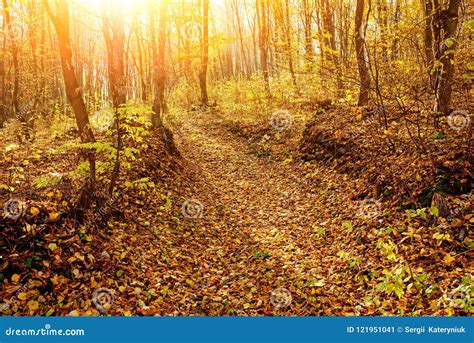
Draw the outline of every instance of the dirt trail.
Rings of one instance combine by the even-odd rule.
[[[350,299],[349,290],[344,290],[344,278],[337,273],[339,261],[335,254],[343,247],[337,244],[330,230],[323,230],[334,218],[330,205],[340,201],[335,190],[323,196],[326,187],[309,187],[303,175],[290,166],[281,163],[262,160],[252,154],[247,144],[227,131],[217,119],[201,115],[195,117],[185,124],[177,135],[178,144],[186,160],[195,166],[195,190],[188,196],[201,202],[204,210],[202,218],[186,219],[186,223],[194,233],[182,243],[179,251],[198,269],[203,281],[194,291],[194,295],[200,304],[200,308],[188,309],[191,313],[222,314],[348,314],[355,299]],[[289,306],[280,308],[270,301],[270,294],[279,287],[291,291],[292,301]],[[286,301],[277,297],[276,301]]]

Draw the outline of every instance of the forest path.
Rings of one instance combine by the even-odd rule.
[[[197,114],[183,125],[176,136],[180,151],[193,167],[195,188],[188,198],[197,200],[203,204],[203,214],[201,218],[184,218],[185,222],[193,229],[193,235],[180,247],[183,255],[188,255],[198,266],[203,281],[202,296],[195,292],[196,297],[205,300],[211,290],[215,292],[202,310],[208,314],[347,314],[352,306],[344,278],[336,272],[342,264],[336,253],[343,248],[337,243],[339,235],[324,228],[335,220],[331,208],[341,207],[337,191],[325,192],[332,187],[321,181],[325,186],[315,187],[312,180],[310,188],[303,174],[286,164],[260,159],[252,153],[247,143],[226,130],[220,119],[206,114]],[[291,305],[279,308],[269,295],[278,288],[289,290],[292,297]],[[276,302],[285,302],[286,298],[277,296]],[[220,310],[212,307],[225,304]]]

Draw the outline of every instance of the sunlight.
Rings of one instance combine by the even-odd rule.
[[[129,13],[141,7],[146,0],[115,0],[110,3],[114,6],[119,6],[125,13]],[[76,0],[76,3],[83,7],[96,10],[101,8],[103,4],[109,2],[105,0]]]

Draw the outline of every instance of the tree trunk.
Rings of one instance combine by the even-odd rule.
[[[264,82],[265,91],[267,96],[270,96],[269,78],[268,65],[268,42],[267,19],[267,5],[266,7],[267,0],[256,0],[257,20],[259,28],[259,40],[260,60],[261,66]],[[258,9],[260,4],[260,10]]]
[[[433,20],[433,26],[432,28],[435,38],[433,42],[434,56],[439,63],[435,70],[435,80],[434,84],[435,98],[435,106],[434,110],[437,114],[448,115],[450,112],[452,88],[454,69],[454,53],[456,45],[456,33],[458,22],[458,13],[461,0],[450,0],[446,9],[442,9],[441,4],[438,3],[438,0],[433,0],[435,16]]]
[[[295,74],[293,58],[293,54],[291,40],[291,30],[290,11],[289,0],[285,0],[285,23],[284,28],[285,26],[286,45],[288,57],[288,65],[293,84],[296,89],[297,86],[296,78]]]
[[[339,97],[343,97],[344,89],[342,79],[342,72],[340,64],[337,50],[336,39],[336,33],[333,15],[334,15],[334,9],[329,2],[329,0],[323,0],[323,8],[322,12],[323,16],[323,22],[325,34],[329,34],[330,36],[326,41],[326,46],[330,48],[329,58],[333,64],[333,68],[335,72],[336,76],[337,91]]]
[[[235,10],[236,19],[239,38],[240,47],[242,56],[243,63],[242,64],[244,68],[244,74],[247,76],[251,75],[250,74],[250,70],[246,52],[245,47],[243,35],[242,28],[239,11],[239,4],[238,0],[233,0],[232,5]]]
[[[365,35],[363,27],[364,5],[365,0],[357,0],[355,19],[355,43],[357,58],[358,68],[360,80],[359,93],[358,105],[362,106],[367,104],[369,99],[370,82],[370,78],[366,62],[365,43],[364,37]]]
[[[312,19],[313,9],[309,7],[308,0],[302,0],[303,21],[304,33],[305,60],[310,69],[312,66],[314,53],[312,43]]]
[[[95,138],[89,123],[88,115],[82,95],[82,90],[79,88],[72,61],[72,57],[71,44],[69,34],[69,9],[67,0],[60,0],[57,4],[57,15],[53,14],[50,8],[47,0],[43,0],[47,12],[50,18],[53,23],[57,33],[61,64],[62,71],[65,85],[66,96],[74,112],[81,142],[86,143],[95,142]],[[89,150],[87,153],[90,169],[90,174],[89,187],[93,190],[95,186],[95,174],[96,170],[95,163],[95,152]],[[84,198],[81,198],[80,203],[85,206]]]
[[[201,57],[201,61],[199,77],[199,81],[201,92],[201,105],[208,105],[207,80],[208,59],[209,43],[208,25],[209,19],[208,20],[209,4],[209,0],[203,0],[202,3],[203,8],[202,21],[202,28]]]
[[[163,118],[166,108],[165,99],[164,99],[166,75],[165,66],[166,26],[167,10],[167,2],[163,0],[160,4],[159,26],[158,37],[158,44],[156,41],[154,32],[152,32],[153,66],[154,64],[154,82],[156,89],[156,94],[153,102],[152,111],[152,124],[153,128],[163,129]]]
[[[108,17],[106,13],[106,7],[104,3],[102,9],[103,32],[107,49],[107,62],[109,82],[109,90],[111,94],[113,107],[117,109],[126,102],[126,87],[124,67],[124,43],[125,39],[123,14],[119,6],[112,5],[110,8],[110,16]]]
[[[10,37],[11,51],[12,55],[13,67],[13,73],[14,77],[13,84],[12,102],[14,111],[16,116],[18,116],[22,124],[22,126],[26,124],[25,119],[21,115],[19,105],[19,70],[18,49],[12,29],[12,25],[11,21],[9,5],[6,0],[3,0],[4,16],[5,23],[6,29],[7,37]]]
[[[432,29],[433,11],[433,7],[432,0],[421,0],[423,5],[424,11],[425,22],[424,27],[424,46],[425,56],[426,62],[425,60],[425,65],[427,69],[430,81],[431,89],[434,89],[434,80],[433,65],[434,61],[433,48],[433,34]]]
[[[110,16],[107,16],[105,3],[103,3],[102,10],[103,32],[107,49],[107,62],[109,82],[109,88],[112,98],[112,103],[115,115],[114,126],[116,133],[116,145],[115,143],[116,155],[115,160],[108,189],[108,194],[112,195],[116,183],[120,174],[120,153],[122,146],[121,112],[119,108],[126,103],[126,88],[125,73],[124,50],[125,42],[124,21],[124,17],[120,7],[112,5],[110,8]]]

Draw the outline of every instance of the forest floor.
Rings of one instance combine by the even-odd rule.
[[[210,298],[211,307],[202,310],[210,314],[223,314],[212,307],[212,302],[219,306],[226,302],[230,314],[266,314],[277,313],[306,314],[310,313],[333,314],[354,314],[354,297],[356,290],[337,280],[337,254],[346,244],[335,231],[319,240],[314,237],[334,216],[331,208],[348,206],[338,191],[327,193],[322,185],[311,189],[303,174],[287,164],[261,159],[255,155],[247,143],[227,130],[224,123],[205,115],[194,117],[184,124],[180,137],[180,146],[185,158],[196,166],[196,188],[191,196],[204,204],[202,218],[189,221],[197,235],[188,239],[190,246],[181,253],[200,263],[198,269],[207,283],[200,298],[210,291],[207,287],[215,287],[216,295]],[[281,295],[282,304],[272,304],[272,291],[278,299],[283,288],[291,293],[293,306],[283,307],[285,295]],[[304,292],[303,287],[311,288]]]
[[[60,229],[42,225],[27,225],[26,237],[37,229],[33,252],[15,250],[5,268],[4,299],[9,299],[7,313],[54,315],[98,315],[92,300],[94,289],[105,288],[112,290],[114,301],[106,313],[113,315],[376,315],[390,314],[413,315],[464,313],[455,301],[462,290],[460,280],[470,257],[455,243],[431,238],[437,231],[428,231],[422,221],[382,210],[373,204],[351,200],[357,181],[322,164],[263,157],[247,139],[235,133],[227,117],[206,112],[196,112],[175,129],[175,140],[182,157],[164,159],[160,157],[162,148],[156,134],[147,139],[148,147],[130,174],[153,181],[155,185],[145,191],[124,190],[114,205],[114,215],[97,229],[74,227],[73,222],[64,217]],[[295,119],[292,135],[278,137],[282,147],[300,139],[305,120]],[[28,204],[38,207],[40,214],[34,213],[24,220],[37,218],[52,210],[37,200]],[[34,257],[27,268],[23,263],[32,253]]]

